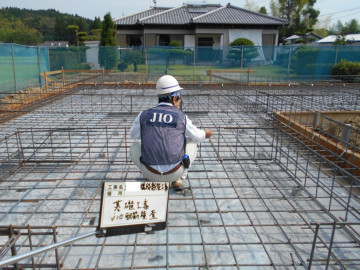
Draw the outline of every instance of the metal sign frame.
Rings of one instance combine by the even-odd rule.
[[[99,220],[96,232],[96,237],[104,237],[137,233],[153,233],[156,231],[166,229],[167,225],[169,190],[171,185],[167,182],[131,182],[107,181],[103,183],[102,190]]]

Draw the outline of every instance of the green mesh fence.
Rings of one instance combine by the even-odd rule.
[[[332,79],[330,75],[332,66],[344,59],[350,61],[360,61],[360,46],[250,46],[228,47],[195,47],[191,48],[173,47],[147,47],[129,48],[107,47],[29,47],[12,44],[0,44],[0,74],[1,92],[16,91],[25,87],[44,85],[43,79],[39,76],[43,71],[66,70],[108,69],[123,75],[119,79],[133,76],[137,74],[144,75],[137,78],[144,78],[149,81],[156,80],[157,76],[163,74],[171,74],[187,80],[199,82],[265,82],[308,81]]]
[[[49,65],[48,48],[44,47],[31,47],[12,44],[0,44],[0,95],[5,95],[9,93],[13,93],[28,87],[39,87],[43,84],[40,74],[45,70],[49,71]]]

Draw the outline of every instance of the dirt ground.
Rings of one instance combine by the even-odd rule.
[[[355,132],[355,131],[360,129],[360,116],[355,116],[357,117],[352,117],[344,121],[343,123],[348,124],[350,124],[353,128],[353,129],[350,135],[350,139],[349,141],[351,145],[356,145],[354,146],[360,147],[360,143],[359,136],[358,132]],[[325,131],[331,135],[332,136],[334,136],[338,138],[342,138],[343,131],[343,127],[335,124],[331,124]]]

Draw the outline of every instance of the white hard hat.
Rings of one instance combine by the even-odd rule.
[[[179,86],[178,82],[173,76],[169,75],[164,75],[158,79],[156,86],[156,92],[159,96],[174,92],[178,91],[182,89],[184,89]]]

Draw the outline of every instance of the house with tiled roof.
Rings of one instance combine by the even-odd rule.
[[[348,44],[346,45],[359,45],[360,43],[360,34],[348,34],[344,36],[343,37]],[[330,35],[316,42],[320,45],[330,46],[328,45],[333,45],[338,38],[341,38],[341,36],[334,35]]]
[[[307,44],[316,44],[316,42],[322,39],[319,35],[318,35],[314,33],[310,32],[303,35],[296,35],[296,34],[289,37],[285,38],[285,41],[289,44],[294,44],[298,43]]]
[[[114,20],[117,26],[117,30],[116,34],[118,43],[121,47],[144,46],[168,46],[172,40],[176,40],[183,46],[189,48],[201,46],[220,47],[225,46],[229,46],[231,42],[238,38],[246,38],[252,40],[255,45],[278,45],[279,28],[286,24],[285,20],[241,8],[234,6],[230,4],[223,6],[216,4],[183,4],[182,6],[173,8],[166,8],[154,7],[144,11],[128,16]]]

